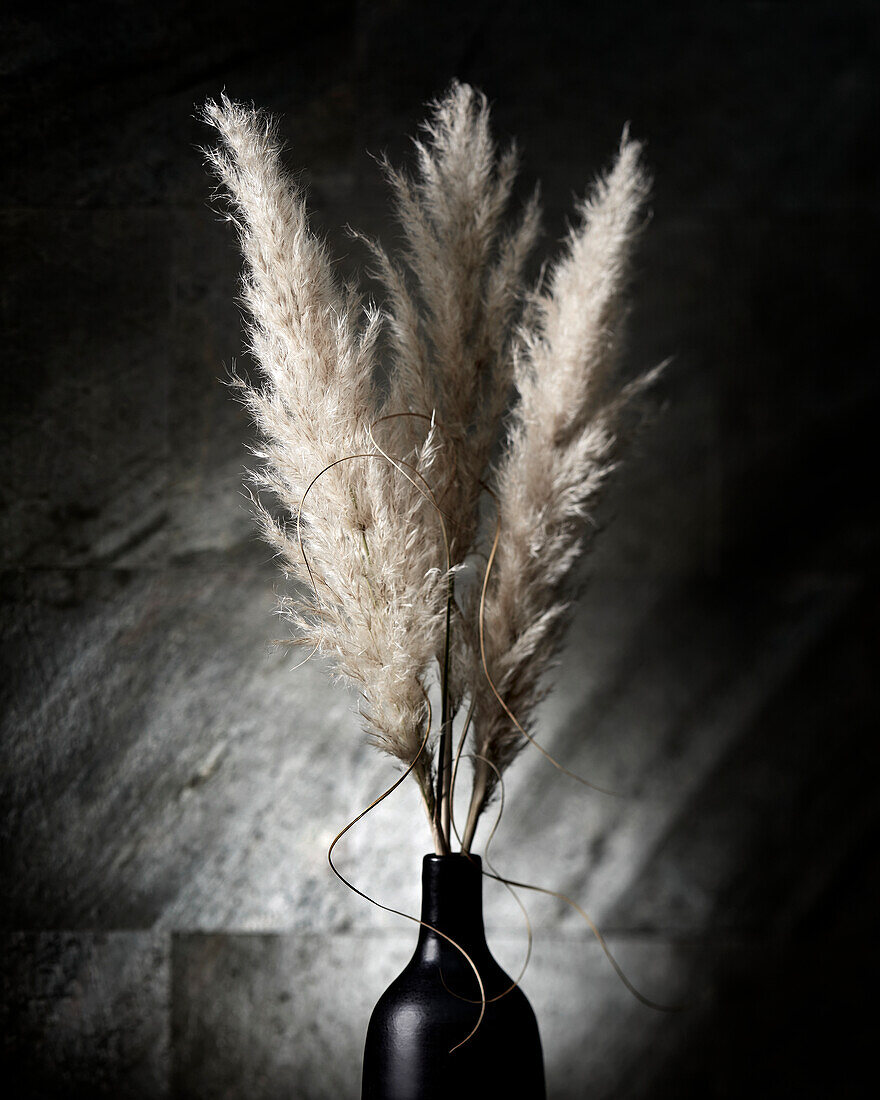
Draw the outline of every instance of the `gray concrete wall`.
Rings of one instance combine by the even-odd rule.
[[[351,273],[367,260],[340,229],[347,222],[395,241],[372,151],[402,158],[426,101],[458,74],[493,98],[497,131],[523,143],[526,185],[540,177],[548,210],[542,256],[553,255],[575,194],[606,164],[628,119],[656,173],[655,211],[640,257],[627,370],[674,355],[656,416],[615,485],[539,734],[555,756],[621,796],[588,793],[526,751],[512,772],[495,861],[505,873],[569,893],[598,921],[630,978],[648,996],[690,1004],[676,1016],[646,1010],[624,990],[576,913],[549,898],[527,898],[536,936],[525,984],[542,1026],[550,1098],[856,1096],[873,1047],[878,810],[876,790],[876,340],[867,285],[877,257],[878,11],[871,3],[598,5],[391,2],[237,7],[222,0],[209,9],[169,4],[14,6],[3,14],[5,156],[0,163],[0,221],[3,225],[2,594],[2,1075],[16,1097],[356,1098],[368,1011],[412,950],[414,927],[367,906],[332,879],[323,853],[337,830],[395,777],[391,764],[364,745],[351,699],[316,661],[291,674],[289,656],[269,651],[276,572],[239,492],[249,425],[217,378],[242,351],[234,235],[209,209],[194,105],[223,90],[281,113],[291,166],[302,170],[316,220]],[[343,872],[387,904],[413,911],[428,835],[413,791],[402,788],[339,845]],[[520,914],[503,890],[486,885],[488,936],[501,962],[516,971],[526,943]]]

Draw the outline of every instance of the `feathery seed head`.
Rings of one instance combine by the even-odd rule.
[[[415,147],[414,176],[381,161],[405,239],[399,258],[363,237],[386,296],[384,306],[364,305],[355,287],[339,285],[323,242],[311,230],[302,194],[284,167],[277,127],[269,115],[226,98],[205,103],[202,116],[221,139],[205,155],[227,197],[245,260],[241,294],[250,316],[248,338],[261,380],[231,379],[260,432],[252,498],[259,528],[302,593],[279,604],[305,645],[334,659],[337,670],[361,689],[369,739],[413,769],[431,814],[449,794],[442,781],[448,758],[438,761],[435,807],[433,744],[419,754],[428,729],[427,685],[439,666],[447,723],[467,695],[474,704],[474,750],[502,770],[527,742],[522,733],[546,687],[545,675],[566,626],[570,575],[584,542],[585,528],[617,457],[620,415],[654,374],[622,388],[614,377],[630,258],[649,188],[640,148],[625,129],[615,163],[581,202],[562,256],[534,289],[526,286],[525,269],[539,233],[540,205],[536,191],[514,221],[507,218],[519,159],[515,145],[499,153],[491,133],[487,99],[456,81],[431,108]],[[482,506],[487,491],[497,512],[498,536],[481,594],[456,597],[456,577],[488,550]],[[470,832],[497,779],[478,761]],[[512,389],[514,397],[503,453],[494,469],[489,464]],[[384,392],[377,384],[381,332],[388,340],[389,380]],[[283,513],[279,519],[260,501],[260,490],[272,491]]]

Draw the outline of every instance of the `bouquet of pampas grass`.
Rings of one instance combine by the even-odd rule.
[[[650,186],[638,145],[625,130],[615,161],[581,202],[561,255],[533,287],[524,274],[540,228],[537,194],[511,214],[518,155],[514,146],[499,152],[491,134],[485,97],[456,82],[430,110],[412,176],[382,161],[406,244],[399,256],[364,238],[386,298],[378,307],[336,277],[326,248],[309,226],[304,197],[285,169],[274,123],[262,111],[227,100],[206,103],[204,119],[218,130],[221,142],[206,153],[224,191],[245,259],[243,295],[249,316],[250,349],[262,372],[258,384],[232,378],[259,431],[253,498],[260,526],[287,576],[299,582],[280,605],[306,655],[325,654],[362,695],[365,727],[373,744],[400,761],[418,783],[438,854],[453,850],[452,790],[460,759],[470,760],[471,800],[459,843],[469,853],[478,823],[510,762],[533,740],[533,717],[567,621],[573,571],[591,529],[590,520],[616,462],[629,408],[657,370],[623,384],[616,369],[630,260]],[[261,491],[270,490],[278,506],[266,508]]]

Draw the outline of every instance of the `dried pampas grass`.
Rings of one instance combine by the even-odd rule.
[[[253,499],[262,533],[300,589],[280,606],[295,627],[297,644],[332,658],[338,671],[362,692],[366,730],[375,744],[410,768],[419,783],[438,853],[450,851],[454,722],[468,708],[457,751],[474,759],[472,799],[461,845],[466,852],[502,772],[531,738],[529,727],[566,622],[570,579],[598,500],[615,463],[626,407],[657,372],[622,385],[615,371],[630,260],[649,187],[638,144],[625,131],[615,163],[582,203],[562,256],[539,287],[529,288],[524,273],[540,228],[537,194],[512,218],[508,215],[518,162],[515,147],[499,152],[491,136],[487,100],[468,86],[457,83],[430,109],[413,176],[382,162],[405,240],[401,256],[390,256],[379,242],[365,241],[387,298],[381,308],[364,303],[354,288],[339,284],[326,251],[310,228],[302,195],[284,168],[274,123],[260,111],[223,99],[207,103],[202,117],[220,134],[220,144],[205,153],[229,201],[228,216],[237,226],[245,262],[243,296],[250,318],[250,349],[262,372],[259,384],[233,379],[259,430]],[[459,572],[481,561],[481,584],[458,592]],[[429,689],[438,681],[442,702],[437,731],[430,729]],[[387,385],[377,385],[381,335],[388,346]],[[262,503],[260,490],[270,490],[280,506],[280,518]],[[495,508],[496,523],[480,523],[487,497]],[[511,400],[499,459],[490,460]]]

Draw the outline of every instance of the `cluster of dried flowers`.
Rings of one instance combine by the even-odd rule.
[[[571,572],[583,548],[587,524],[615,460],[621,415],[656,371],[622,386],[615,371],[629,261],[649,187],[638,144],[624,134],[615,165],[581,204],[562,256],[534,289],[526,285],[526,266],[540,226],[536,194],[513,221],[507,215],[518,164],[515,147],[499,154],[491,134],[486,100],[458,82],[431,109],[413,178],[384,162],[406,244],[399,259],[367,240],[387,300],[380,309],[337,280],[325,248],[310,228],[302,195],[284,168],[274,125],[262,112],[226,99],[208,103],[203,114],[222,139],[207,155],[227,194],[245,258],[244,299],[251,318],[250,348],[263,373],[259,386],[235,380],[260,432],[255,504],[264,536],[275,549],[287,574],[302,581],[299,598],[284,599],[281,610],[296,624],[296,642],[326,656],[363,693],[365,723],[373,741],[412,770],[422,792],[438,852],[449,852],[454,721],[466,711],[456,752],[473,760],[473,790],[461,848],[470,850],[478,820],[506,766],[531,738],[529,727],[567,618]],[[432,730],[428,690],[438,681],[442,700],[439,728]],[[281,505],[281,519],[261,504],[259,489],[270,489]],[[462,585],[462,574],[477,568],[481,583]],[[384,384],[379,381],[383,341],[388,361]]]

